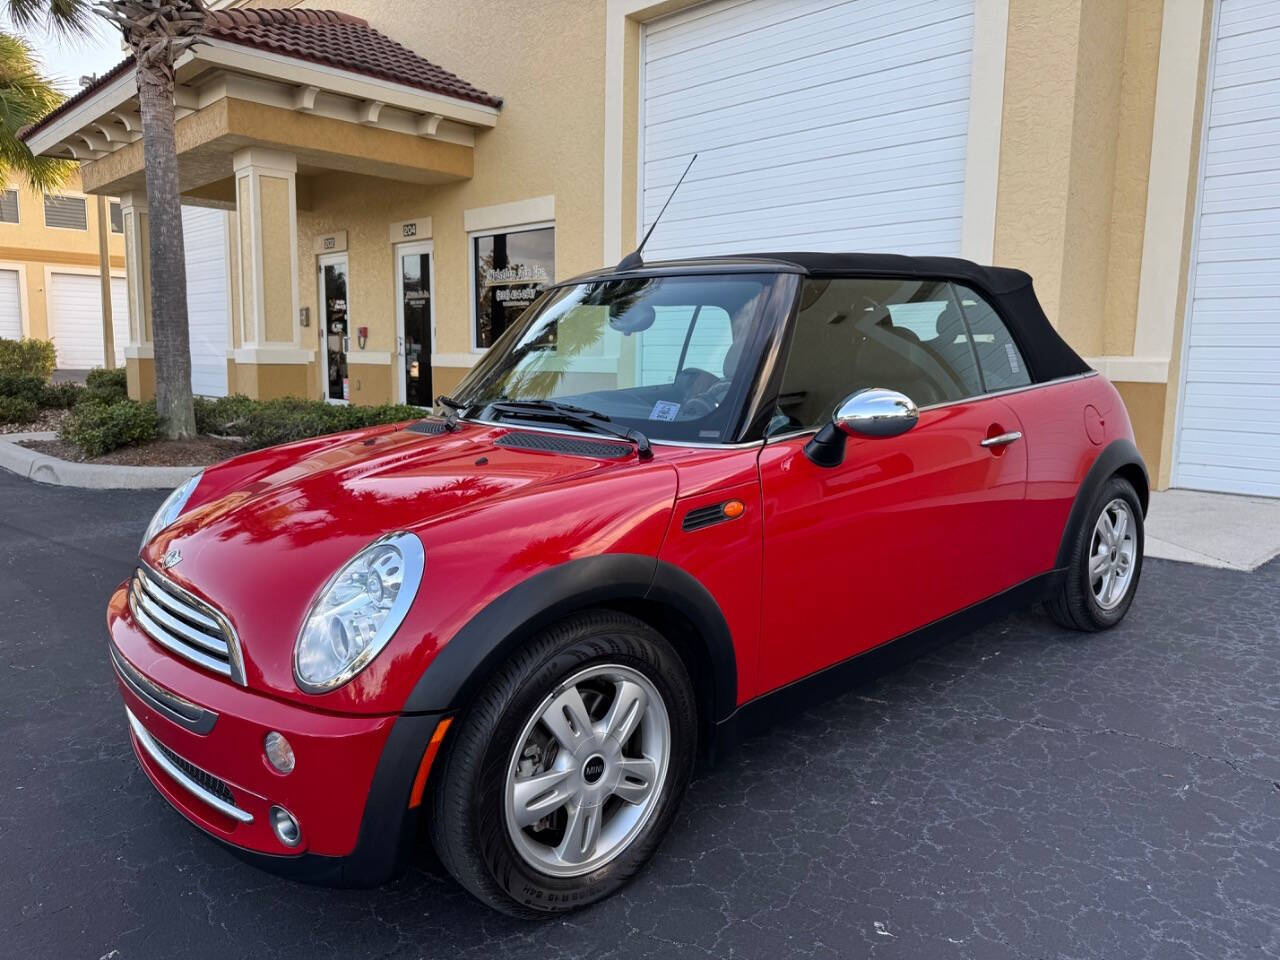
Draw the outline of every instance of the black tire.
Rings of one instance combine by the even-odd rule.
[[[576,909],[609,896],[631,879],[653,854],[673,819],[693,771],[696,754],[697,712],[692,684],[679,656],[659,633],[640,620],[614,611],[599,610],[579,614],[551,627],[520,648],[496,673],[460,718],[448,740],[438,777],[433,774],[429,831],[439,859],[459,883],[487,905],[510,915],[525,918],[546,917]],[[546,697],[565,679],[594,664],[621,664],[643,674],[662,696],[670,726],[670,757],[658,801],[629,844],[602,866],[582,876],[561,877],[537,870],[516,849],[505,822],[507,768],[525,723]]]
[[[1093,632],[1111,628],[1123,619],[1133,601],[1141,577],[1144,547],[1144,529],[1142,507],[1132,483],[1117,474],[1109,478],[1096,495],[1072,545],[1065,581],[1056,595],[1046,602],[1046,610],[1057,623],[1068,629]],[[1122,500],[1128,505],[1134,524],[1136,554],[1126,590],[1122,599],[1110,609],[1104,608],[1095,595],[1089,573],[1090,551],[1096,525],[1104,509],[1116,499]]]

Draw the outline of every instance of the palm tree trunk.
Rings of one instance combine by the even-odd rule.
[[[150,232],[150,273],[157,411],[167,439],[188,439],[196,435],[192,394],[184,246],[174,130],[175,118],[172,78],[167,81],[162,72],[139,65],[138,82]]]

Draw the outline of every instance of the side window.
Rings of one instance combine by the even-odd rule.
[[[770,433],[813,428],[826,422],[843,399],[859,389],[878,386],[902,392],[922,407],[981,394],[982,386],[957,302],[946,281],[891,279],[810,279],[805,280],[782,384],[778,412],[770,426]]]
[[[987,392],[995,392],[1030,385],[1031,377],[1023,358],[1006,326],[995,311],[983,297],[967,287],[955,285],[955,293],[960,302],[978,360]]]

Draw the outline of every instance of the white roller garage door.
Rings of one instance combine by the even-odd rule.
[[[48,297],[51,337],[55,345],[58,367],[65,369],[86,369],[104,366],[100,277],[95,274],[55,273],[50,274]],[[124,278],[111,278],[112,322],[116,364],[123,365],[124,359],[123,350],[128,338],[127,289]]]
[[[700,156],[644,252],[648,260],[713,253],[803,249],[958,254],[960,246],[973,32],[973,0],[721,0],[646,25],[643,48],[642,149],[644,226],[652,222],[693,152]]]
[[[224,396],[227,391],[227,351],[230,326],[228,281],[226,263],[226,214],[221,210],[184,206],[182,210],[187,284],[187,293],[193,392],[204,396]]]
[[[22,335],[19,275],[16,270],[0,269],[0,338],[9,339],[19,339]]]
[[[1280,496],[1280,10],[1274,0],[1223,0],[1218,12],[1203,164],[1174,481],[1177,485],[1206,490]]]

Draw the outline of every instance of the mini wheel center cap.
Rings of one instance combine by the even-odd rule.
[[[603,776],[605,768],[605,761],[603,756],[599,754],[593,754],[584,763],[582,769],[582,777],[584,782],[589,785],[594,785],[600,781]]]

